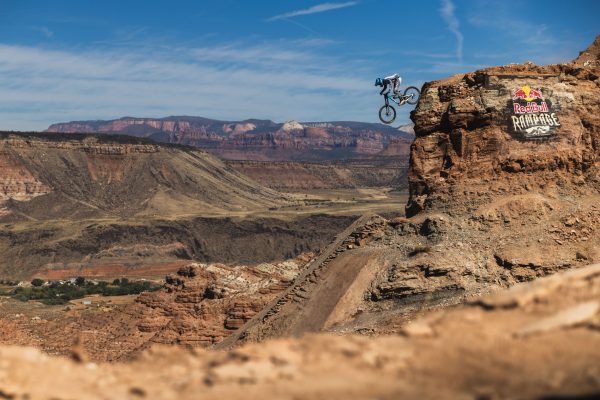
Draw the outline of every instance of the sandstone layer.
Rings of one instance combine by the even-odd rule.
[[[75,300],[68,306],[45,306],[35,302],[23,303],[13,299],[0,298],[0,343],[34,346],[54,355],[69,355],[75,349],[85,358],[96,361],[109,361],[126,360],[155,344],[174,345],[192,348],[207,347],[219,342],[240,327],[290,284],[312,255],[305,254],[296,258],[278,263],[262,263],[255,266],[187,263],[175,273],[167,275],[164,288],[156,292],[143,293],[130,303],[120,304],[117,298],[94,296],[86,299],[92,304],[84,306],[81,300]]]
[[[140,118],[127,117],[110,121],[80,121],[54,124],[49,127],[46,132],[73,133],[124,134],[151,138],[162,142],[184,144],[199,147],[221,158],[235,160],[276,161],[319,161],[358,158],[380,154],[406,156],[412,134],[410,126],[401,127],[401,130],[380,124],[353,122],[302,122],[290,121],[282,124],[264,120],[228,121],[221,121],[197,117],[174,116],[160,119]]]

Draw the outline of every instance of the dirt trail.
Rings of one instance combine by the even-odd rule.
[[[354,237],[365,229],[386,222],[380,216],[363,216],[338,235],[332,243],[316,258],[309,265],[295,280],[292,285],[243,327],[219,345],[220,348],[226,348],[240,341],[244,341],[249,339],[258,340],[268,337],[278,337],[288,335],[297,335],[307,332],[314,332],[322,329],[337,305],[352,285],[364,266],[371,260],[377,256],[368,251],[341,257],[337,257],[356,242]]]

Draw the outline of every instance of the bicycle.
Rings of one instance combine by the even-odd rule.
[[[379,113],[379,118],[383,123],[387,124],[391,124],[395,120],[396,116],[396,111],[394,107],[388,103],[390,99],[399,106],[401,106],[407,103],[413,105],[417,104],[420,94],[419,88],[412,86],[406,88],[403,94],[399,96],[393,95],[391,97],[389,93],[385,94],[385,105],[380,108]]]

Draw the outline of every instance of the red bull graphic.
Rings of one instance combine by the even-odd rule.
[[[528,102],[525,106],[517,103],[513,103],[514,111],[515,114],[538,113],[536,112],[548,112],[549,110],[546,102],[542,102],[539,106],[536,102]]]
[[[512,110],[511,120],[513,131],[523,139],[541,139],[550,137],[556,127],[561,125],[555,113],[551,111],[551,104],[545,100],[541,89],[534,89],[527,85],[512,91]]]
[[[533,89],[526,85],[521,88],[517,89],[513,91],[513,100],[521,99],[530,102],[537,99],[544,100],[540,90]]]

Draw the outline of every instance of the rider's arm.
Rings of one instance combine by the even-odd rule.
[[[388,90],[387,89],[388,84],[386,83],[388,82],[384,81],[383,87],[381,91],[380,90],[380,95],[383,95],[384,91]]]

